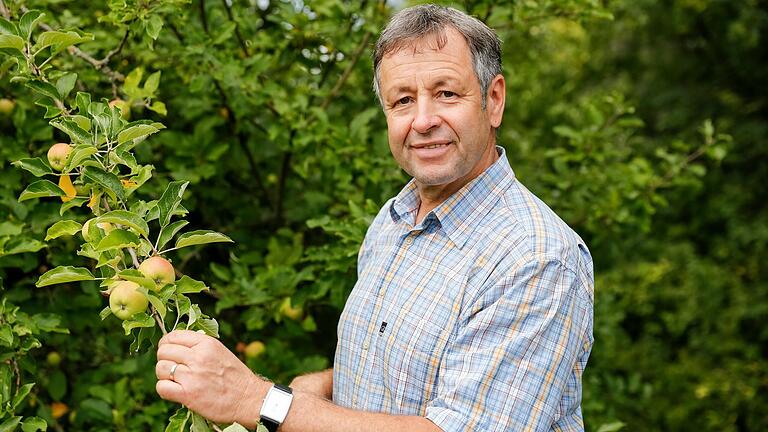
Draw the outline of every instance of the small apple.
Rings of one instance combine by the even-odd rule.
[[[61,402],[53,402],[51,405],[51,414],[54,419],[57,419],[63,416],[69,412],[69,407],[65,403]]]
[[[54,367],[58,366],[61,362],[62,359],[60,354],[56,351],[52,351],[47,354],[46,360],[48,364],[49,365]]]
[[[248,358],[257,358],[265,352],[266,348],[264,343],[260,341],[253,341],[246,346],[244,350],[245,356]]]
[[[175,271],[173,265],[166,259],[160,256],[153,256],[143,261],[139,266],[138,269],[144,276],[153,280],[157,284],[158,289],[167,284],[174,282],[175,278]]]
[[[70,201],[76,197],[77,193],[76,189],[73,184],[69,175],[65,174],[59,177],[58,186],[67,194],[60,197],[62,202],[66,202]]]
[[[303,315],[303,309],[300,307],[295,307],[291,305],[291,297],[286,297],[282,302],[279,308],[279,312],[290,319],[295,320],[299,320]]]
[[[117,98],[109,102],[109,108],[116,107],[120,110],[122,118],[129,121],[131,113],[130,108],[130,103],[124,100]]]
[[[66,161],[69,155],[72,150],[71,146],[65,143],[57,143],[50,147],[47,153],[47,158],[50,165],[53,169],[57,171],[61,171],[65,167]]]
[[[245,342],[239,341],[236,345],[235,351],[239,353],[244,353],[246,346]]]
[[[110,308],[113,314],[118,318],[122,320],[128,319],[135,314],[146,310],[149,303],[147,296],[138,290],[139,286],[137,283],[129,281],[117,281],[111,288],[109,299]]]
[[[95,240],[89,233],[90,227],[90,223],[93,219],[90,219],[84,223],[82,227],[81,232],[83,239],[88,242]],[[105,234],[111,232],[114,228],[113,224],[106,222],[101,222],[95,225],[105,233]]]
[[[15,106],[15,102],[12,100],[6,98],[2,98],[1,100],[0,98],[0,114],[6,115],[10,114],[13,110]]]

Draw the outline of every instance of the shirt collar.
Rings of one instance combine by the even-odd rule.
[[[431,218],[436,219],[450,239],[460,250],[466,242],[477,222],[489,212],[501,197],[504,192],[515,180],[514,173],[509,163],[504,148],[496,146],[499,157],[490,167],[426,215],[422,223],[426,223]],[[401,218],[413,226],[420,202],[415,182],[413,178],[401,191],[392,202],[389,209],[392,220],[397,223]]]

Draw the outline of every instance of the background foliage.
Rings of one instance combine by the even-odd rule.
[[[552,206],[590,245],[596,264],[595,346],[584,379],[584,410],[588,429],[753,431],[768,430],[768,328],[763,324],[768,317],[766,179],[768,148],[766,36],[768,7],[756,0],[562,0],[499,2],[479,0],[454,4],[487,21],[502,36],[509,98],[500,137],[519,179]],[[370,90],[372,44],[393,8],[375,1],[212,1],[154,0],[60,1],[2,1],[0,12],[16,20],[25,8],[45,11],[43,22],[55,29],[79,29],[95,35],[93,40],[55,58],[55,68],[78,73],[76,89],[109,99],[120,97],[131,102],[131,116],[159,121],[168,127],[135,148],[141,164],[153,164],[154,179],[142,188],[142,200],[158,199],[169,180],[191,181],[184,203],[191,226],[222,231],[236,241],[236,246],[181,250],[171,257],[182,273],[208,281],[214,290],[196,299],[207,313],[218,318],[222,338],[233,350],[258,339],[267,345],[262,356],[243,358],[257,371],[279,381],[332,365],[337,317],[354,282],[356,252],[371,215],[407,181],[388,154],[384,119]],[[55,265],[87,265],[70,236],[45,242],[46,229],[59,219],[59,203],[43,199],[17,202],[18,195],[35,178],[9,164],[30,155],[42,156],[51,144],[68,138],[48,124],[31,91],[9,80],[12,65],[2,56],[0,66],[0,97],[13,103],[0,113],[0,273],[4,290],[0,324],[16,335],[0,330],[2,391],[15,384],[10,358],[18,359],[20,384],[36,382],[22,403],[1,408],[25,417],[40,416],[52,430],[160,430],[175,408],[154,395],[154,354],[131,355],[127,339],[112,321],[97,318],[105,303],[95,283],[75,283],[35,289],[38,276]],[[125,81],[139,70],[146,76],[161,70],[159,85],[152,106]],[[71,210],[65,216],[85,221],[87,215]],[[104,65],[95,62],[122,45]]]

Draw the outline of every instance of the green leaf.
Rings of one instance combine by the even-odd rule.
[[[122,144],[131,141],[135,143],[139,142],[148,136],[155,133],[164,128],[161,124],[157,123],[151,124],[141,124],[129,127],[118,134],[118,144]],[[163,127],[158,127],[159,125]]]
[[[20,416],[15,416],[9,418],[0,425],[0,432],[12,432],[16,430],[21,421],[22,417]]]
[[[78,75],[75,73],[67,73],[58,79],[56,83],[56,87],[58,91],[62,98],[66,98],[73,89],[76,83]]]
[[[19,405],[27,396],[32,389],[35,385],[35,383],[27,383],[20,387],[16,391],[16,395],[13,399],[13,404],[11,404],[11,407],[14,411]]]
[[[597,432],[616,432],[622,429],[626,426],[626,424],[620,421],[614,421],[616,422],[606,423],[601,425],[597,430]]]
[[[68,172],[72,171],[75,167],[80,166],[82,162],[98,152],[98,150],[95,146],[87,144],[77,144],[72,150],[67,159],[66,165],[63,171]]]
[[[40,180],[30,184],[20,195],[18,201],[21,202],[31,199],[45,197],[58,197],[67,195],[64,191],[55,184],[47,180]]]
[[[164,319],[167,313],[167,310],[163,301],[151,292],[147,294],[147,296],[151,304],[163,320]]]
[[[10,324],[3,324],[0,328],[0,342],[7,347],[11,347],[13,344],[14,336]]]
[[[169,223],[172,215],[181,202],[183,194],[189,182],[185,181],[173,181],[169,183],[161,197],[158,201],[159,215],[159,221],[162,227],[166,227]]]
[[[170,417],[165,432],[183,432],[186,430],[186,426],[191,413],[191,411],[184,407],[177,409],[175,414]]]
[[[80,144],[91,144],[92,140],[90,133],[79,126],[78,122],[72,119],[63,117],[58,117],[49,122],[52,126],[62,131],[68,135],[73,142]]]
[[[19,30],[15,23],[9,21],[2,17],[0,17],[0,35],[19,35]]]
[[[74,235],[82,229],[82,225],[76,221],[70,220],[63,220],[55,223],[48,229],[46,234],[45,241],[53,239],[66,235]]]
[[[109,306],[107,306],[101,310],[99,314],[100,319],[103,320],[105,319],[112,314],[111,309]]]
[[[158,89],[161,75],[161,71],[156,71],[149,76],[146,80],[144,84],[144,90],[146,91],[147,95],[151,97],[155,92]]]
[[[146,22],[146,31],[149,36],[155,41],[158,37],[160,32],[164,24],[162,18],[156,14],[152,14]]]
[[[58,53],[69,46],[84,42],[93,40],[93,35],[86,34],[81,35],[73,31],[66,32],[56,31],[45,31],[37,38],[36,49],[42,49],[48,47],[52,47],[52,54]]]
[[[123,210],[114,210],[96,218],[96,223],[104,222],[108,222],[123,225],[134,229],[139,232],[139,234],[146,237],[149,233],[149,227],[145,221],[135,213]]]
[[[145,276],[139,271],[135,269],[130,269],[119,272],[117,276],[122,279],[134,282],[138,284],[142,287],[149,291],[153,291],[157,290],[157,286],[153,279],[149,278]]]
[[[229,426],[225,428],[222,432],[248,432],[248,430],[243,426],[238,423],[234,423]]]
[[[30,432],[47,431],[47,422],[40,417],[26,417],[22,423],[22,432]]]
[[[109,250],[126,248],[130,247],[135,248],[139,246],[139,237],[135,234],[129,231],[120,229],[115,229],[105,236],[98,244],[95,249],[99,253],[104,252]]]
[[[57,89],[52,85],[48,83],[39,81],[29,81],[25,83],[26,86],[34,91],[43,95],[49,97],[54,100],[59,100],[60,96]]]
[[[141,98],[142,95],[139,92],[138,87],[143,75],[143,68],[137,67],[128,74],[125,79],[123,89],[126,93],[126,94],[132,98]]]
[[[14,35],[4,34],[0,34],[0,48],[9,48],[18,50],[22,51],[24,47],[24,41],[21,37]]]
[[[153,111],[163,116],[167,116],[167,109],[165,103],[164,103],[160,101],[153,101],[151,105],[148,108]]]
[[[154,319],[146,313],[141,312],[135,314],[128,319],[123,321],[122,325],[126,335],[130,335],[131,330],[138,328],[145,328],[154,327],[155,323]]]
[[[186,275],[183,275],[176,283],[176,288],[177,292],[182,294],[197,293],[204,291],[209,289],[203,282],[193,279]]]
[[[46,175],[52,174],[53,172],[49,165],[44,162],[41,158],[25,158],[12,162],[12,165],[25,170],[33,174],[34,176],[39,177]]]
[[[219,327],[218,323],[215,319],[211,318],[198,318],[194,323],[190,325],[192,329],[200,329],[204,331],[208,335],[217,338],[219,337]]]
[[[76,197],[69,201],[62,204],[60,208],[59,214],[63,216],[64,213],[69,209],[75,207],[80,207],[90,199],[87,197]]]
[[[207,421],[201,416],[193,412],[192,415],[192,423],[190,428],[190,432],[211,432],[212,429],[209,426]]]
[[[45,16],[41,11],[37,10],[29,10],[22,16],[19,22],[19,33],[23,38],[28,40],[30,36],[32,31],[36,26],[39,21]]]
[[[59,266],[42,274],[36,283],[37,288],[55,284],[79,281],[95,280],[95,278],[88,269],[70,266]]]
[[[120,200],[125,200],[125,191],[120,181],[116,175],[109,172],[106,172],[98,168],[91,166],[86,166],[83,171],[83,175],[85,178],[102,186],[106,189],[113,192]]]
[[[198,231],[193,231],[180,235],[175,244],[176,249],[194,245],[222,242],[234,242],[228,236],[214,231],[206,230],[196,230]]]
[[[16,237],[9,240],[4,246],[4,250],[0,249],[0,256],[5,255],[10,255],[38,251],[46,247],[46,244],[36,239],[25,237]]]
[[[88,113],[88,109],[91,103],[91,97],[90,93],[78,92],[76,96],[76,104],[79,114],[84,115]]]
[[[185,220],[180,220],[172,223],[166,226],[162,227],[158,239],[158,241],[156,246],[158,250],[162,250],[167,243],[175,236],[177,232],[187,225],[189,222]]]

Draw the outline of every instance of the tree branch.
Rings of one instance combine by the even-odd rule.
[[[371,32],[367,32],[356,49],[350,62],[334,86],[320,105],[321,110],[325,110],[332,100],[340,90],[353,71],[354,67],[359,60],[368,43],[371,36]]]
[[[235,22],[235,34],[239,41],[240,45],[245,57],[251,57],[249,52],[246,44],[241,34],[239,24],[234,18],[231,8],[227,0],[222,0],[223,3],[228,15],[230,21]]]

